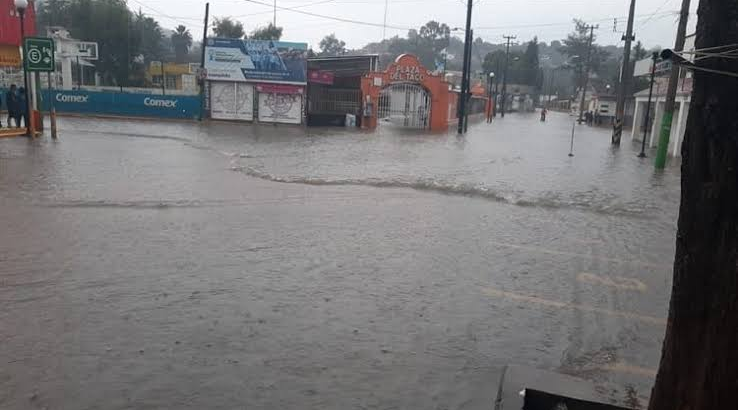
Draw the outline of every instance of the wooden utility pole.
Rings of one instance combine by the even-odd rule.
[[[506,88],[508,76],[509,60],[509,52],[511,41],[512,40],[516,39],[516,36],[511,36],[503,35],[507,42],[506,46],[505,63],[503,80],[502,91],[502,97],[500,111],[501,115],[504,119],[505,114],[506,98],[507,100]]]
[[[200,73],[202,78],[199,78],[200,84],[200,111],[198,116],[198,120],[202,121],[203,117],[203,113],[205,106],[205,91],[206,79],[202,74],[206,68],[204,68],[205,62],[205,52],[207,41],[207,36],[209,17],[209,3],[206,3],[204,22],[204,26],[203,37],[201,46],[201,50]]]
[[[735,409],[738,374],[738,248],[738,140],[738,101],[735,92],[738,87],[738,78],[730,76],[738,72],[738,58],[712,56],[695,61],[694,83],[682,152],[681,175],[681,204],[679,213],[671,299],[660,365],[650,400],[649,410],[704,409]],[[701,0],[697,14],[696,49],[701,50],[738,44],[738,2],[731,0]],[[722,73],[703,71],[716,70]]]
[[[680,69],[675,63],[671,70],[664,108],[655,164],[656,169],[663,169],[665,166],[670,136],[677,89],[679,78]],[[682,4],[680,14],[680,18],[677,30],[675,45],[673,51],[678,53],[683,50],[686,36],[686,28],[689,16],[690,0],[682,0]]]
[[[633,28],[635,9],[635,4],[636,0],[631,0],[626,33],[622,38],[625,42],[624,47],[622,66],[619,86],[617,98],[615,121],[613,127],[612,144],[618,146],[620,145],[624,121],[625,101],[627,92],[630,89],[629,84],[632,77],[630,67],[630,61],[631,43],[635,38],[633,34]]]
[[[594,35],[594,29],[599,28],[599,25],[590,25],[585,27],[590,30],[590,34],[588,43],[586,65],[583,74],[580,105],[580,110],[578,120],[577,120],[580,125],[583,122],[584,106],[586,94],[586,90],[588,85],[590,68],[591,68],[591,58]]]
[[[459,99],[458,134],[464,134],[464,126],[466,115],[466,106],[467,98],[466,91],[468,88],[468,78],[469,76],[468,71],[470,66],[471,50],[473,38],[472,39],[471,26],[472,14],[473,0],[468,0],[467,5],[467,15],[465,37],[464,59],[463,66],[461,91]]]

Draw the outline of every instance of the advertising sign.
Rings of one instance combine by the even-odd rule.
[[[257,84],[256,88],[259,93],[266,93],[289,94],[303,94],[305,88],[298,86],[293,85],[277,84]]]
[[[298,94],[259,93],[259,101],[258,114],[260,122],[285,123],[290,124],[300,124],[302,121],[302,95]]]
[[[329,71],[317,70],[309,70],[309,82],[317,84],[333,85],[335,77],[334,73]]]
[[[207,70],[207,79],[213,81],[234,81],[239,82],[252,81],[286,83],[305,83],[307,79],[307,44],[278,41],[211,38],[206,41],[205,66]]]
[[[50,92],[46,89],[43,93],[43,102],[47,103],[53,99],[56,110],[60,112],[89,113],[87,114],[171,118],[197,118],[200,108],[200,101],[198,96],[167,96],[148,94],[136,94],[67,90]]]
[[[212,82],[210,89],[210,110],[212,119],[253,121],[254,86],[248,84],[231,82]]]
[[[20,67],[21,61],[20,50],[18,46],[10,45],[4,45],[0,44],[0,67]]]
[[[54,43],[51,38],[29,37],[24,39],[24,57],[26,70],[32,72],[51,72],[55,70]]]

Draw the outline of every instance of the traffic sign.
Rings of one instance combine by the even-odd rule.
[[[52,38],[30,37],[24,38],[24,45],[23,49],[25,69],[30,72],[50,72],[55,71],[54,48],[54,42]]]

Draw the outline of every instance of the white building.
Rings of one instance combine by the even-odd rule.
[[[668,76],[655,78],[652,100],[649,115],[648,129],[645,131],[645,114],[648,101],[649,90],[645,89],[634,94],[635,100],[634,124],[631,131],[632,140],[642,141],[644,133],[649,147],[657,147],[665,106],[665,99],[669,80]],[[672,121],[668,150],[669,155],[676,157],[680,156],[685,133],[693,86],[692,72],[682,69],[678,83],[674,115]],[[686,37],[684,49],[687,53],[695,50],[694,42],[695,38],[694,34]],[[684,57],[692,61],[695,55],[686,53]]]

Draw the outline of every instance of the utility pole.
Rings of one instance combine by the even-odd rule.
[[[599,25],[592,25],[585,27],[590,30],[590,35],[588,43],[587,56],[586,65],[585,69],[583,73],[582,88],[581,90],[582,94],[580,102],[580,109],[578,121],[580,125],[583,121],[584,106],[586,94],[586,90],[588,85],[590,68],[591,64],[591,51],[593,44],[594,29],[599,28]]]
[[[200,111],[198,116],[198,120],[202,121],[203,117],[203,113],[205,104],[205,92],[206,78],[203,74],[205,69],[204,67],[205,63],[205,50],[207,42],[207,36],[209,17],[209,3],[206,3],[205,13],[204,20],[204,26],[203,37],[201,47],[200,76],[199,74],[200,86]]]
[[[631,0],[626,33],[623,37],[625,41],[620,81],[617,99],[615,123],[613,129],[612,144],[618,146],[620,145],[624,120],[625,102],[626,94],[630,88],[629,84],[631,80],[630,65],[630,61],[631,43],[635,38],[633,34],[633,28],[635,9],[635,4],[636,0]]]
[[[384,41],[386,38],[386,30],[387,22],[388,10],[388,6],[389,0],[385,0],[384,20],[383,21],[383,30],[382,35],[383,33],[382,40]],[[444,71],[445,69],[445,64],[444,66]]]
[[[505,59],[504,75],[503,79],[501,108],[500,112],[503,119],[505,115],[505,108],[507,96],[506,93],[506,88],[508,76],[509,58],[509,52],[511,40],[516,39],[516,36],[510,36],[502,35],[507,41]]]
[[[276,27],[276,23],[277,7],[277,0],[274,0],[273,20],[273,26]]]
[[[465,61],[467,61],[466,73],[467,77],[466,82],[466,88],[464,94],[466,99],[465,106],[466,108],[471,100],[471,64],[473,43],[474,35],[474,31],[470,29],[469,34],[469,40],[468,55]],[[466,133],[468,128],[468,120],[469,112],[468,107],[465,111],[464,122],[464,133]]]
[[[665,166],[670,136],[677,89],[679,77],[680,69],[677,64],[673,64],[669,81],[664,108],[663,118],[660,131],[659,141],[655,163],[656,169],[663,169]],[[690,0],[682,0],[682,3],[674,50],[673,51],[677,53],[683,50],[686,36],[686,28],[689,16]]]
[[[466,104],[467,98],[466,91],[468,87],[468,71],[470,66],[471,48],[472,46],[471,27],[473,0],[467,0],[467,15],[465,37],[464,60],[463,64],[462,81],[461,93],[459,97],[459,107],[458,130],[458,134],[463,134],[466,114]]]
[[[655,78],[656,66],[659,56],[657,52],[652,53],[652,64],[650,76],[650,82],[648,99],[645,114],[643,135],[641,145],[641,151],[638,157],[641,158],[646,158],[645,150],[646,140],[648,133],[649,125],[650,109],[652,101],[653,89]],[[638,126],[634,122],[633,127]]]
[[[492,109],[492,116],[496,118],[497,112],[498,89],[500,74],[500,61],[498,57],[496,64],[495,79],[493,99],[494,103]]]

